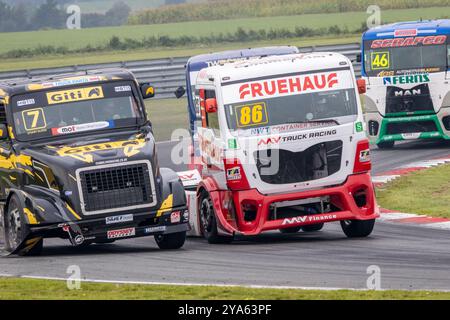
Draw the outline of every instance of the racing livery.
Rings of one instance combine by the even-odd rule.
[[[147,119],[143,99],[153,97],[153,88],[147,84],[139,85],[133,75],[126,70],[95,71],[44,79],[11,80],[0,84],[0,181],[1,217],[7,252],[22,254],[39,254],[43,245],[43,238],[56,237],[67,239],[76,246],[98,243],[108,243],[120,239],[153,235],[159,247],[168,249],[181,247],[185,240],[186,232],[189,228],[185,194],[182,184],[176,173],[168,169],[159,168],[155,152],[155,144],[150,123]]]
[[[362,38],[362,74],[367,86],[367,90],[364,96],[367,126],[370,137],[375,141],[380,148],[390,148],[394,146],[395,141],[405,140],[438,138],[443,139],[450,139],[450,89],[448,71],[450,52],[450,20],[438,20],[434,21],[404,22],[377,27],[365,32]]]
[[[250,59],[206,68],[198,73],[195,88],[199,95],[197,108],[201,114],[201,121],[197,126],[200,153],[198,171],[184,172],[179,176],[191,186],[187,192],[193,232],[203,236],[211,243],[230,242],[235,235],[251,236],[266,231],[278,229],[282,232],[313,231],[320,230],[325,222],[340,221],[345,234],[350,237],[362,237],[371,234],[378,213],[370,173],[371,166],[368,140],[364,131],[363,116],[352,64],[345,56],[333,53],[315,53],[284,55]]]

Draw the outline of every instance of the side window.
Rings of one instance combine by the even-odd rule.
[[[207,127],[213,129],[216,135],[220,135],[219,121],[218,116],[218,112],[214,112],[216,113],[207,113],[206,115],[206,119]],[[216,98],[216,95],[214,90],[205,90],[205,99]]]
[[[4,101],[0,100],[0,124],[4,124],[7,125],[6,113]]]

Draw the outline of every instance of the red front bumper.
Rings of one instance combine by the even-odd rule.
[[[371,220],[379,217],[379,212],[377,207],[371,178],[369,173],[355,175],[349,176],[347,180],[344,184],[337,186],[316,190],[285,194],[267,195],[260,194],[256,189],[241,191],[214,191],[210,193],[221,229],[226,233],[235,234],[252,235],[256,235],[264,231],[295,227],[327,222],[346,220]],[[320,197],[329,196],[332,203],[339,210],[324,214],[317,214],[286,218],[275,220],[269,220],[269,208],[272,203]],[[256,209],[256,218],[251,221],[245,221],[244,217],[243,204],[251,204]],[[365,193],[365,203],[361,206],[357,205],[354,198],[354,193]],[[226,204],[233,200],[235,211],[235,219],[229,211]]]

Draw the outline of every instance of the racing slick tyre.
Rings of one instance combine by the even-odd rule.
[[[6,250],[9,252],[13,252],[25,239],[29,232],[29,227],[27,226],[22,204],[21,204],[20,200],[16,195],[12,195],[12,196],[9,202],[7,212],[6,210],[4,220],[5,236]],[[31,249],[23,253],[18,253],[21,255],[33,256],[34,255],[40,255],[42,251],[43,247],[43,239],[40,239]]]
[[[280,232],[284,234],[290,234],[299,232],[301,229],[301,227],[293,227],[289,228],[279,229]]]
[[[316,224],[304,226],[301,229],[305,232],[312,232],[319,231],[324,227],[324,223],[318,223],[320,224]]]
[[[218,232],[216,216],[213,204],[209,194],[207,191],[202,191],[200,199],[200,228],[201,232],[206,240],[211,244],[219,244],[230,243],[233,241],[233,237],[227,236],[222,236],[218,234]]]
[[[155,235],[155,240],[159,248],[165,250],[179,249],[180,248],[184,245],[186,238],[186,231],[182,232],[168,234],[160,235]]]
[[[385,142],[381,142],[377,144],[377,147],[380,149],[392,149],[394,147],[395,141],[383,141]]]
[[[372,233],[374,226],[375,222],[375,218],[371,220],[345,220],[340,222],[341,224],[342,229],[346,236],[350,238],[362,237],[366,237]]]

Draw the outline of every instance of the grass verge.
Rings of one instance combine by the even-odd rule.
[[[0,300],[12,299],[35,300],[95,300],[99,299],[110,300],[183,300],[187,299],[202,300],[227,300],[231,299],[244,300],[254,299],[271,300],[389,300],[418,299],[416,300],[435,299],[445,300],[450,299],[450,293],[429,291],[363,291],[341,290],[332,291],[316,290],[282,289],[259,289],[239,287],[193,286],[116,284],[82,282],[80,290],[68,290],[65,281],[7,278],[0,278]]]
[[[146,100],[146,106],[148,117],[152,123],[152,124],[156,141],[161,141],[170,140],[174,130],[181,128],[188,128],[188,122],[187,101],[185,97],[178,99],[162,99]]]
[[[398,178],[377,189],[377,199],[378,203],[381,207],[402,212],[422,214],[437,217],[450,218],[450,194],[448,191],[450,188],[450,165],[448,164],[410,173],[404,176]]]

